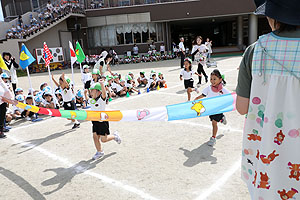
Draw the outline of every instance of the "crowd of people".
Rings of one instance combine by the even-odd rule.
[[[44,11],[39,12],[39,13],[36,19],[31,13],[30,18],[30,24],[24,24],[21,16],[18,17],[17,23],[16,25],[12,25],[12,27],[7,31],[6,36],[7,39],[24,39],[37,32],[40,31],[48,26],[49,26],[66,15],[71,12],[79,12],[79,13],[83,12],[83,9],[77,1],[72,2],[66,1],[61,1],[61,3],[55,5],[50,2],[52,1],[48,1],[47,6],[44,10]]]
[[[9,53],[4,53],[3,56],[5,61],[9,67],[10,71],[2,70],[1,78],[8,88],[14,95],[15,100],[26,104],[53,109],[66,108],[70,110],[75,110],[79,108],[86,109],[90,108],[87,98],[91,95],[90,90],[96,83],[103,83],[105,88],[107,98],[105,99],[105,103],[107,104],[114,99],[119,97],[128,96],[133,93],[140,94],[142,88],[146,88],[146,91],[156,90],[159,87],[163,88],[166,83],[163,73],[153,70],[149,73],[142,71],[136,76],[131,72],[122,75],[122,74],[111,71],[110,64],[112,61],[113,56],[106,51],[101,54],[100,59],[93,66],[85,65],[83,67],[83,71],[81,75],[82,85],[81,89],[75,90],[72,80],[63,74],[57,81],[52,75],[52,80],[55,85],[53,89],[47,82],[41,83],[39,89],[35,90],[31,88],[27,93],[21,88],[16,85],[16,77],[13,72],[18,68],[18,64],[14,60]],[[32,112],[14,106],[12,107],[7,107],[5,122],[3,130],[8,131],[5,127],[13,120],[23,118],[29,121],[35,121],[39,117]],[[79,121],[73,120],[74,123],[73,128],[79,127]]]

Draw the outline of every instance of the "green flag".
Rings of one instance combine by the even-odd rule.
[[[85,55],[78,41],[76,43],[76,47],[75,51],[77,59],[78,62],[81,63],[85,60]]]

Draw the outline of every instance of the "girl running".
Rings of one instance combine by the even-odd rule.
[[[192,60],[190,58],[186,58],[184,61],[184,69],[181,71],[180,76],[180,80],[184,80],[184,86],[186,90],[187,88],[188,101],[190,101],[191,97],[191,92],[196,91],[198,94],[199,92],[197,88],[194,88],[194,81],[192,77],[194,73],[195,74],[199,76],[201,75],[194,71],[192,71]]]
[[[202,38],[201,36],[197,36],[196,38],[196,42],[194,46],[193,47],[192,52],[192,56],[194,56],[194,59],[197,63],[198,67],[197,72],[200,74],[198,84],[197,82],[197,86],[199,86],[201,85],[202,75],[203,74],[205,78],[206,84],[208,81],[208,77],[205,71],[204,72],[204,67],[206,62],[205,59],[206,61],[205,53],[209,50],[207,46],[203,44],[202,43]]]
[[[211,74],[210,80],[211,84],[211,85],[205,88],[200,96],[196,97],[195,100],[197,100],[206,97],[211,98],[209,97],[214,97],[226,94],[230,93],[229,92],[229,91],[223,87],[226,83],[221,74],[219,70],[215,69]],[[223,113],[219,113],[221,114],[211,115],[209,117],[212,122],[212,125],[213,129],[212,136],[209,141],[208,144],[210,146],[214,146],[216,143],[216,137],[218,129],[217,123],[220,122],[226,125],[227,123],[225,116]]]

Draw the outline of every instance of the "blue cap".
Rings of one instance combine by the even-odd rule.
[[[24,96],[22,95],[17,95],[16,98],[17,101],[24,101]]]
[[[1,75],[1,79],[2,78],[8,79],[9,77],[10,76],[5,73],[2,73]]]

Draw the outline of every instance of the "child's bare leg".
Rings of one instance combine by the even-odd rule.
[[[189,88],[187,90],[188,97],[188,101],[190,101],[191,97],[191,94],[192,90],[193,89]]]
[[[213,130],[212,137],[216,138],[217,132],[218,130],[217,121],[213,120],[212,122]]]
[[[109,135],[104,135],[106,136],[101,136],[101,142],[105,143],[115,139],[115,136]]]
[[[101,144],[99,140],[100,140],[100,135],[97,135],[94,131],[93,136],[93,138],[95,146],[97,151],[100,152],[102,151]]]

